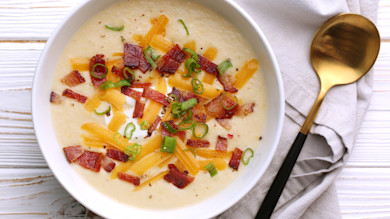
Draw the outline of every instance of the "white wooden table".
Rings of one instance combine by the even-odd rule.
[[[0,218],[10,218],[19,217],[23,218],[74,217],[93,217],[93,214],[83,207],[68,194],[55,179],[42,156],[35,137],[31,117],[31,89],[34,70],[40,54],[51,32],[61,20],[79,0],[0,0]],[[357,139],[355,149],[348,163],[336,181],[342,214],[346,218],[352,217],[367,218],[390,217],[390,0],[380,0],[377,23],[382,39],[380,55],[375,65],[374,88],[371,104]]]

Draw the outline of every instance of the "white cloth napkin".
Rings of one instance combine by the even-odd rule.
[[[254,218],[265,195],[314,102],[319,91],[319,81],[310,63],[309,54],[311,41],[318,28],[329,18],[340,13],[346,12],[362,14],[372,21],[376,20],[378,0],[275,0],[271,1],[261,0],[234,0],[252,16],[262,30],[269,41],[278,61],[283,78],[286,101],[286,107],[285,120],[281,139],[275,156],[268,169],[257,185],[238,203],[218,217],[225,218]],[[272,218],[341,218],[334,182],[338,174],[347,161],[355,142],[358,131],[368,107],[372,91],[373,76],[371,72],[356,83],[332,88],[325,98],[313,126],[287,184],[273,214]]]

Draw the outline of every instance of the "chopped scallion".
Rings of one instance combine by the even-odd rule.
[[[140,126],[141,130],[148,130],[150,127],[150,125],[148,121],[146,120],[142,122]]]
[[[187,130],[192,128],[195,122],[193,121],[195,120],[185,120],[181,121],[178,125],[178,126],[177,130],[182,131]]]
[[[254,156],[254,151],[250,148],[246,148],[248,149],[245,149],[242,155],[241,159],[243,164],[246,165],[249,163],[250,159]],[[246,155],[249,153],[250,153],[250,155]]]
[[[149,45],[143,52],[145,57],[148,62],[152,67],[152,71],[153,70],[157,68],[157,63],[156,65],[155,60],[160,57],[155,57],[151,48]],[[155,59],[153,58],[157,58]]]
[[[190,109],[198,104],[198,102],[196,98],[192,98],[186,101],[181,103],[181,107],[182,111],[186,111],[186,110]]]
[[[135,161],[136,157],[142,150],[142,146],[136,143],[132,144],[134,145],[128,145],[124,151],[125,154],[129,156],[129,160],[133,162]]]
[[[209,173],[211,177],[212,177],[218,174],[218,172],[216,168],[213,163],[210,163],[204,167]]]
[[[178,102],[178,98],[177,95],[176,95],[172,93],[168,95],[167,100],[169,103],[177,103]]]
[[[177,141],[176,138],[171,137],[167,136],[164,136],[162,140],[161,147],[160,146],[160,151],[168,153],[172,153],[173,154],[175,150]]]
[[[191,83],[193,91],[197,94],[203,94],[204,92],[204,87],[202,82],[198,79],[194,77],[191,81]],[[200,92],[199,90],[200,88]]]
[[[223,97],[228,93],[223,93],[225,94],[222,94],[220,98],[221,104],[222,105],[224,109],[229,110],[233,109],[238,103],[238,100],[236,96],[234,95],[235,100],[235,104],[230,107],[225,106],[223,102]]]
[[[189,48],[183,48],[184,52],[187,52],[191,54],[192,58],[196,61],[198,61],[199,58],[196,52]]]
[[[208,132],[209,128],[207,124],[203,123],[194,123],[192,127],[193,127],[193,129],[192,133],[195,138],[202,138],[206,136]],[[203,127],[204,130],[203,131],[201,135],[197,135],[197,126],[202,127]]]
[[[111,82],[113,81],[107,81],[103,83],[100,87],[101,89],[105,90],[116,87],[129,86],[131,86],[131,82],[127,81],[129,80],[124,79],[119,81],[116,83]]]
[[[124,29],[124,25],[123,25],[119,27],[113,27],[109,25],[106,24],[105,27],[108,29],[115,31],[120,31]]]
[[[186,32],[186,35],[189,35],[189,32],[183,20],[181,19],[177,20],[182,24]]]
[[[117,138],[119,137],[120,138],[123,136],[118,132],[116,132],[113,136],[114,141],[118,144],[120,144],[119,140]]]
[[[133,70],[128,67],[125,67],[123,70],[123,74],[124,78],[130,82],[134,81],[135,77],[135,74]],[[130,78],[128,74],[132,75],[131,76],[131,78]]]
[[[217,69],[220,75],[223,75],[226,70],[231,67],[233,67],[233,66],[230,59],[228,59],[224,61],[217,66]]]
[[[163,125],[164,128],[171,133],[174,134],[178,132],[178,130],[174,129],[168,122],[164,122]]]
[[[129,123],[129,125],[128,123],[124,131],[124,134],[126,138],[131,139],[132,137],[132,135],[136,128],[134,124],[133,123]]]
[[[109,106],[108,109],[104,110],[106,111],[101,112],[97,112],[95,108],[94,111],[97,115],[104,115],[110,112],[111,110],[111,106]]]
[[[92,76],[98,79],[103,79],[108,73],[108,69],[106,65],[100,63],[96,63],[92,68],[91,75],[92,73]],[[95,73],[95,72],[96,67],[100,66],[101,66],[105,68],[105,73],[103,75],[99,76],[98,77]]]

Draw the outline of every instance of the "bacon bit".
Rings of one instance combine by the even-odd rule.
[[[218,71],[217,67],[218,65],[209,60],[203,56],[198,54],[198,58],[199,57],[197,62],[200,66],[201,69],[206,72],[210,74],[212,74],[216,76],[219,74]]]
[[[174,134],[171,133],[167,130],[165,128],[162,124],[161,127],[161,133],[162,139],[165,135],[166,136],[172,137],[174,135],[178,136],[182,141],[184,141],[186,137],[186,132],[184,131],[179,131]],[[171,121],[166,121],[161,124],[165,123],[169,123],[171,126],[173,128],[177,130],[177,126],[174,122],[173,120],[169,120]]]
[[[121,78],[119,79],[124,79],[123,71],[124,67],[122,68],[115,66],[113,66],[111,70],[111,72],[118,76],[119,77]]]
[[[102,157],[102,153],[95,152],[91,151],[84,151],[84,152],[78,159],[78,163],[83,167],[92,170],[96,172],[99,172],[100,170]]]
[[[236,104],[236,106],[229,110],[225,109],[222,105],[221,100],[221,96],[223,95],[222,93],[204,106],[207,114],[217,119],[229,119],[237,112],[239,108],[239,104]],[[231,97],[228,93],[223,96],[222,101],[225,107],[229,108],[233,106],[236,102],[235,98]]]
[[[93,86],[97,87],[104,83],[106,80],[107,82],[107,77],[100,79],[93,77],[92,73],[92,69],[95,64],[99,63],[105,65],[105,61],[104,56],[103,54],[97,54],[91,58],[89,68],[90,75]],[[94,74],[97,76],[101,76],[105,74],[106,70],[103,66],[97,66],[96,65]]]
[[[177,96],[178,98],[178,102],[184,102],[190,99],[195,98],[196,98],[198,103],[201,101],[201,97],[200,97],[195,94],[191,92],[185,91],[180,90],[175,87],[173,87],[171,93],[169,94],[173,94]]]
[[[235,148],[235,149],[230,160],[229,165],[229,166],[235,170],[238,170],[239,166],[243,151],[238,148]]]
[[[168,167],[170,170],[168,174],[164,176],[164,178],[166,181],[171,183],[177,187],[181,189],[183,189],[184,188],[194,180],[194,177],[190,176],[189,176],[187,171],[181,172],[180,171],[174,164],[168,164]]]
[[[229,122],[229,119],[216,119],[216,120],[221,126],[227,130],[230,130],[232,127]]]
[[[80,145],[75,145],[77,146],[72,146],[64,147],[63,150],[67,159],[69,163],[71,163],[77,160],[83,153],[83,151]]]
[[[145,103],[141,101],[136,101],[135,106],[133,113],[133,118],[142,118],[143,116],[144,109],[145,107]]]
[[[207,117],[207,115],[200,110],[196,108],[192,108],[191,111],[192,109],[192,118],[195,122],[200,123],[206,123]]]
[[[127,155],[122,151],[114,149],[109,149],[111,148],[107,149],[107,151],[106,156],[119,161],[126,162],[128,160],[129,156]]]
[[[135,82],[133,84],[132,82],[131,88],[144,88],[144,89],[149,87],[153,84],[152,83],[148,82],[145,83]]]
[[[147,133],[147,137],[150,137],[155,129],[156,129],[160,122],[161,122],[162,118],[159,116],[157,116],[157,117],[149,128]]]
[[[217,151],[221,151],[226,152],[227,150],[227,138],[219,136],[218,135],[218,139],[216,145],[216,149]]]
[[[231,139],[233,139],[234,135],[230,134],[228,134],[228,138]]]
[[[77,93],[69,89],[65,89],[62,94],[62,96],[66,96],[66,97],[74,99],[81,103],[85,103],[87,99],[87,97],[83,95]]]
[[[254,111],[255,103],[247,103],[241,106],[240,107],[237,113],[237,116],[244,117],[253,112]]]
[[[157,70],[161,73],[163,73],[174,74],[177,70],[186,57],[186,55],[181,49],[177,43],[176,45],[169,50],[164,56],[157,60],[157,66],[158,64]]]
[[[60,95],[53,91],[52,91],[50,95],[50,102],[53,103],[58,104],[62,103],[62,100]]]
[[[124,65],[134,69],[139,67],[140,63],[140,59],[142,52],[142,47],[140,46],[127,43],[125,43],[124,46]]]
[[[122,93],[133,98],[137,101],[140,101],[142,96],[142,92],[141,92],[134,90],[127,86],[123,86],[121,89],[121,93]]]
[[[61,79],[61,81],[69,86],[75,86],[81,83],[84,83],[85,81],[84,77],[80,74],[78,70],[74,70],[66,75],[65,77]]]
[[[193,147],[209,147],[210,144],[209,141],[205,140],[193,139],[187,139],[186,145]]]
[[[118,178],[125,181],[129,182],[135,185],[136,186],[138,186],[140,183],[140,178],[136,176],[133,176],[129,174],[123,172],[119,172],[118,174]]]
[[[238,91],[235,87],[233,87],[235,81],[234,80],[233,76],[229,74],[225,73],[222,75],[221,76],[218,72],[217,77],[218,81],[223,85],[225,91],[230,91],[228,92],[234,93]]]
[[[151,67],[151,66],[147,60],[146,59],[144,53],[143,55],[143,51],[140,57],[140,60],[139,69],[144,73],[150,69]]]
[[[142,96],[146,98],[148,98],[159,103],[163,104],[165,106],[169,106],[170,104],[167,99],[166,95],[150,88],[146,88],[143,92]]]
[[[105,156],[103,156],[101,163],[101,164],[103,168],[106,172],[111,172],[114,168],[116,166],[115,162],[112,161],[112,160]]]

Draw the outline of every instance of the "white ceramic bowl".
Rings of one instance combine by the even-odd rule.
[[[254,157],[239,177],[220,193],[200,203],[176,209],[162,210],[152,210],[135,208],[118,202],[98,192],[77,174],[67,162],[61,148],[58,144],[52,126],[49,97],[51,90],[51,84],[57,63],[63,50],[72,36],[74,35],[81,25],[98,12],[110,5],[121,0],[89,0],[75,9],[55,30],[44,48],[35,72],[32,95],[32,112],[35,131],[42,152],[50,168],[63,187],[77,200],[86,207],[103,217],[112,218],[130,217],[141,218],[208,218],[220,214],[240,200],[259,180],[268,166],[275,152],[281,132],[284,113],[284,99],[282,81],[278,66],[269,44],[260,29],[244,10],[231,0],[196,0],[200,3],[216,11],[233,23],[246,37],[259,59],[266,83],[268,104],[266,126],[263,138]]]

